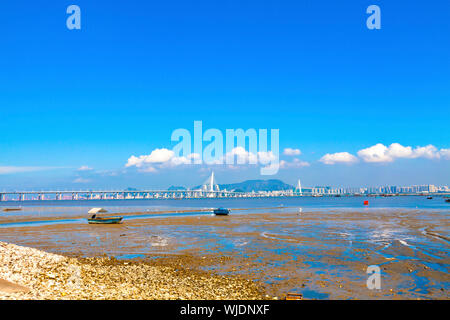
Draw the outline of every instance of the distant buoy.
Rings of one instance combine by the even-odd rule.
[[[364,205],[367,205],[365,206],[369,205],[369,201],[367,200],[365,200],[364,203]]]

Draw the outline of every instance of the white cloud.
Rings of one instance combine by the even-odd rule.
[[[79,168],[78,167],[78,171],[90,171],[94,169],[86,165],[84,165],[82,166]]]
[[[294,158],[291,162],[283,160],[280,161],[280,168],[286,169],[289,168],[298,168],[310,166],[310,163],[305,161],[302,161],[296,158]]]
[[[371,147],[364,149],[361,150],[357,152],[358,156],[364,160],[366,162],[389,162],[394,160],[388,154],[388,148],[382,144],[380,143],[379,143]]]
[[[187,158],[193,160],[200,159],[200,155],[197,153],[191,153],[191,154],[187,156]]]
[[[392,143],[387,149],[387,153],[389,157],[394,158],[409,158],[414,157],[414,152],[410,146],[405,147],[401,145],[398,143]]]
[[[283,152],[284,155],[291,156],[296,156],[301,155],[301,151],[300,149],[286,148],[285,148]]]
[[[140,172],[153,173],[157,172],[157,169],[156,168],[151,166],[147,166],[147,167],[142,168],[139,170]]]
[[[77,183],[82,184],[91,182],[91,180],[89,179],[87,179],[79,177],[80,178],[76,178],[73,182],[73,183]]]
[[[259,152],[257,153],[259,162],[262,164],[273,164],[273,163],[277,162],[277,158],[275,154],[271,151],[267,151],[269,152]]]
[[[145,162],[148,163],[163,163],[167,162],[173,158],[174,156],[174,152],[165,148],[160,148],[162,149],[156,149],[152,151],[150,155],[146,156],[145,157]]]
[[[411,159],[418,158],[424,158],[433,159],[440,158],[440,153],[434,145],[428,145],[424,147],[419,146],[413,149],[412,147],[408,146],[403,146],[397,143],[393,143],[388,147],[380,143],[379,143],[371,147],[358,151],[358,156],[366,162],[377,163],[391,162],[399,158],[407,158]]]
[[[130,157],[125,165],[126,168],[133,167],[137,168],[140,172],[155,172],[160,169],[195,163],[195,160],[201,159],[200,154],[193,153],[186,156],[177,157],[173,151],[163,148],[153,150],[149,155],[133,156]],[[279,163],[278,162],[278,157],[272,151],[252,153],[241,147],[235,147],[229,152],[217,159],[212,159],[207,161],[203,159],[202,163],[206,165],[221,165],[225,164],[229,165],[240,164],[252,164],[257,165],[258,163],[265,166]]]
[[[138,168],[142,172],[156,172],[157,169],[177,166],[185,164],[191,164],[193,159],[196,159],[200,156],[197,154],[191,154],[186,157],[176,157],[174,152],[165,148],[158,149],[158,147],[148,155],[142,155],[138,157],[134,156],[131,156],[126,163],[125,167],[134,167]]]
[[[234,163],[235,159],[237,164],[256,164],[258,160],[258,158],[255,154],[245,150],[245,148],[241,147],[235,147],[229,152],[225,154],[225,158],[227,163]]]
[[[439,151],[439,155],[443,158],[447,160],[450,160],[450,149],[442,149]]]
[[[182,157],[172,157],[170,160],[170,161],[165,162],[165,165],[170,166],[176,166],[184,164],[191,164],[192,162],[190,158]]]
[[[133,155],[128,160],[125,166],[126,167],[130,167],[134,166],[139,167],[144,163],[144,156],[137,157]]]
[[[134,156],[131,156],[128,160],[126,167],[136,166],[137,168],[141,167],[145,164],[162,163],[168,162],[170,160],[174,157],[174,152],[170,150],[163,148],[159,149],[156,149],[152,151],[150,155],[142,155],[138,157]]]
[[[347,152],[337,152],[339,153],[328,154],[324,155],[319,161],[323,163],[328,165],[332,165],[338,163],[344,163],[349,164],[357,162],[358,160],[356,157]]]
[[[416,158],[421,157],[431,159],[440,158],[440,154],[435,146],[431,145],[428,145],[424,147],[418,147],[414,149],[414,157]]]
[[[242,147],[236,147],[229,152],[225,154],[224,158],[227,164],[252,164],[257,165],[258,163],[262,165],[266,168],[270,168],[273,166],[278,164],[278,158],[274,152],[270,151],[262,151],[255,153],[250,152],[246,150]],[[223,163],[223,161],[218,161],[219,163]]]
[[[32,172],[50,170],[55,169],[55,167],[29,167],[21,166],[23,167],[15,166],[0,166],[0,174],[8,174],[21,173]]]

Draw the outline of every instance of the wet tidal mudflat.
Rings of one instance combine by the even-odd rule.
[[[289,292],[298,292],[308,299],[448,299],[450,286],[450,235],[449,210],[445,208],[360,208],[303,208],[302,212],[295,206],[277,209],[233,210],[229,216],[214,216],[207,212],[155,215],[142,213],[124,215],[124,223],[117,225],[88,225],[85,219],[75,218],[67,221],[6,225],[0,225],[0,240],[73,257],[96,257],[104,255],[122,260],[145,261],[163,265],[175,266],[187,270],[199,270],[214,274],[250,279],[262,286],[268,295],[282,298]],[[366,283],[368,278],[367,269],[369,265],[378,265],[381,271],[381,289],[368,290]]]

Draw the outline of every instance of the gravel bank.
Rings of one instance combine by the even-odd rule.
[[[108,258],[93,258],[77,259],[49,253],[32,248],[0,242],[0,278],[27,288],[29,292],[19,292],[11,293],[0,291],[0,299],[261,299],[265,297],[259,287],[251,281],[238,278],[223,277],[198,271],[175,267],[155,265],[145,262],[120,261]]]

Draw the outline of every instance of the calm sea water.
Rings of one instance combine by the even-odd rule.
[[[424,196],[400,196],[396,197],[308,197],[286,198],[261,198],[239,199],[200,199],[178,200],[94,200],[72,201],[27,201],[23,202],[15,201],[0,202],[0,209],[8,207],[22,207],[21,211],[2,212],[1,217],[29,215],[44,217],[59,216],[57,217],[85,214],[91,207],[101,207],[111,212],[117,213],[126,212],[134,212],[199,209],[223,207],[232,209],[239,208],[261,208],[286,206],[287,207],[297,207],[313,209],[334,208],[360,209],[365,208],[388,208],[393,209],[397,208],[420,209],[450,209],[450,203],[446,203],[443,197],[435,197],[428,199]],[[363,204],[365,200],[369,200],[369,207]]]

